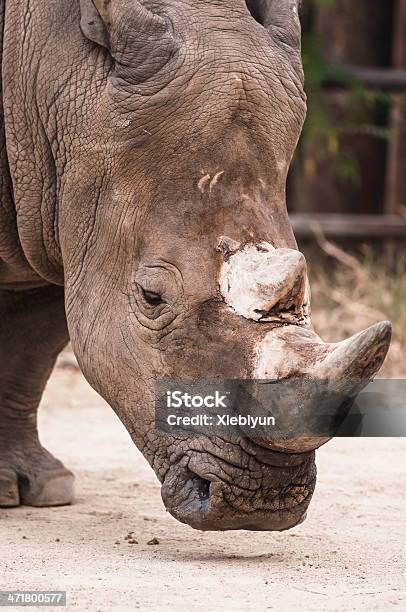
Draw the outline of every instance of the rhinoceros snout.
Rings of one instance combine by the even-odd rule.
[[[263,482],[259,486],[257,473],[253,472],[251,483],[244,489],[239,479],[235,482],[229,482],[208,469],[203,478],[205,462],[210,461],[203,452],[200,462],[199,475],[183,464],[173,465],[169,470],[163,482],[161,493],[166,508],[177,520],[199,530],[206,531],[244,530],[259,531],[280,531],[292,528],[305,520],[306,512],[314,490],[316,473],[313,453],[306,456],[299,465],[289,466],[270,466],[256,458]],[[280,477],[287,478],[282,489],[278,491]],[[264,449],[259,449],[259,455],[267,453]],[[250,476],[246,475],[244,481],[249,482]],[[230,473],[234,467],[229,466]]]

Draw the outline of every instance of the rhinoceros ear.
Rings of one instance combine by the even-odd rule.
[[[80,23],[82,31],[87,38],[100,45],[108,48],[109,42],[108,28],[102,17],[102,12],[97,11],[95,4],[90,0],[80,0],[81,14],[81,23]]]
[[[80,0],[81,16],[81,29],[85,36],[92,41],[107,48],[116,62],[130,72],[133,67],[135,70],[146,63],[154,68],[154,57],[158,56],[160,63],[173,53],[174,45],[174,40],[168,26],[168,22],[165,18],[150,11],[137,0]]]
[[[247,0],[247,6],[252,14],[270,33],[274,38],[292,47],[297,50],[300,50],[301,44],[301,27],[299,17],[299,7],[302,0]]]

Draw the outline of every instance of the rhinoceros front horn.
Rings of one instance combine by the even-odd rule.
[[[392,328],[390,322],[381,322],[359,333],[344,341],[334,344],[326,344],[312,331],[290,326],[269,332],[262,343],[259,354],[258,378],[280,380],[282,384],[275,405],[270,407],[272,414],[276,416],[276,433],[272,437],[266,436],[256,439],[257,443],[280,452],[301,453],[315,450],[333,437],[349,410],[354,398],[370,381],[382,366],[390,344]],[[320,419],[323,419],[323,428],[328,430],[328,435],[317,435]],[[311,430],[309,435],[302,434],[305,427]],[[261,406],[265,406],[262,393]],[[292,434],[296,431],[301,432],[297,435]],[[272,385],[272,391],[278,385]]]
[[[358,390],[361,390],[378,371],[382,365],[390,344],[392,328],[390,322],[385,321],[376,324],[346,340],[330,346],[330,350],[325,358],[318,362],[314,371],[314,376],[320,379],[334,379],[346,385],[346,381],[359,381],[363,386]],[[353,392],[359,392],[355,387]]]
[[[278,451],[297,453],[312,451],[326,442],[337,433],[355,397],[370,381],[381,367],[386,356],[391,341],[391,323],[385,322],[379,323],[339,343],[326,343],[311,329],[310,314],[310,296],[304,256],[297,251],[287,248],[277,248],[266,242],[240,245],[223,235],[217,247],[224,257],[219,276],[219,290],[226,304],[238,314],[261,325],[278,324],[266,333],[257,347],[256,362],[253,379],[239,386],[236,400],[241,416],[275,417],[275,427],[269,428],[265,418],[265,426],[244,429],[245,433],[259,444]]]

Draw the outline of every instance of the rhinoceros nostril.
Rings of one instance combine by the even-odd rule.
[[[201,504],[201,507],[206,510],[208,506],[210,493],[210,482],[197,474],[188,470],[189,474],[189,478],[192,480],[193,484],[194,491],[198,498]]]
[[[191,524],[198,526],[199,522],[205,518],[209,509],[210,482],[191,471],[187,468],[179,465],[175,465],[170,468],[165,478],[162,486],[161,495],[166,508],[173,516],[182,522]]]

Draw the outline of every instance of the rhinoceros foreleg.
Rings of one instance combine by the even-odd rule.
[[[64,308],[63,289],[55,286],[48,286],[43,288],[20,292],[0,291],[0,506],[14,506],[25,504],[36,506],[59,505],[72,502],[73,492],[73,475],[39,443],[37,428],[37,410],[45,385],[54,365],[57,356],[68,340]]]

